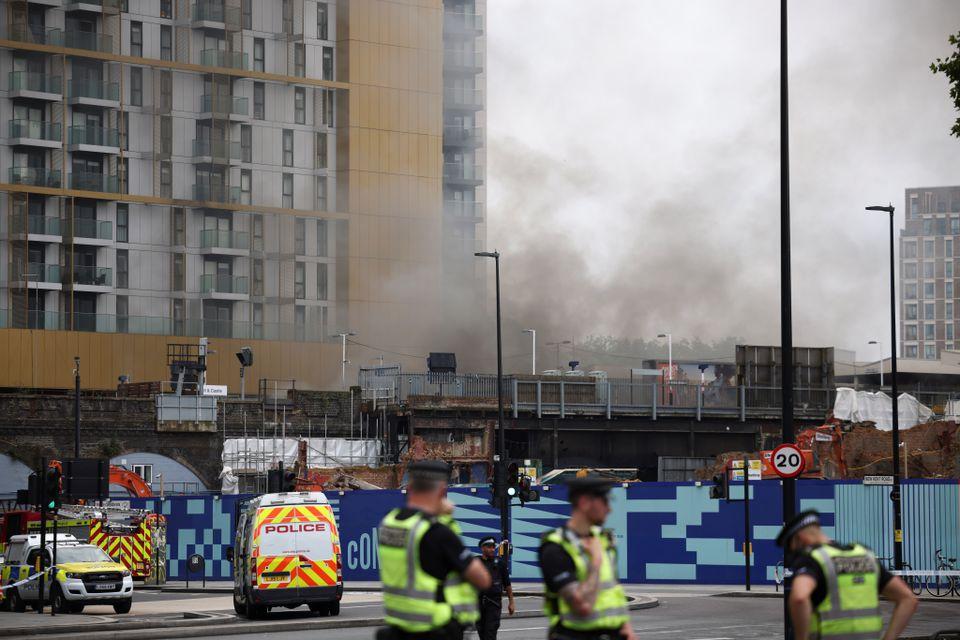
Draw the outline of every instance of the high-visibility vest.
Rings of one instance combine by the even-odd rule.
[[[475,624],[479,617],[478,601],[479,597],[476,589],[457,572],[451,572],[444,581],[444,599],[451,606],[453,618],[463,626],[469,626]],[[462,531],[458,523],[449,515],[437,517],[439,522],[446,525],[457,535],[461,537]]]
[[[452,612],[450,604],[443,601],[442,587],[443,581],[432,576],[423,570],[419,550],[423,537],[436,520],[422,513],[417,513],[404,520],[397,519],[399,509],[393,509],[382,521],[379,528],[379,558],[386,623],[408,633],[421,633],[439,629],[451,621]]]
[[[830,545],[817,546],[810,553],[820,566],[826,581],[826,597],[816,608],[811,624],[809,639],[819,638],[835,640],[877,640],[881,635],[883,625],[879,610],[879,597],[878,593],[879,567],[874,554],[862,545],[856,544],[850,549],[843,549]]]
[[[585,616],[578,615],[563,598],[547,589],[544,610],[550,621],[551,627],[560,627],[577,631],[593,631],[616,630],[629,620],[626,596],[619,582],[616,567],[616,553],[611,540],[599,527],[592,527],[590,535],[601,538],[603,554],[599,575],[599,589],[593,611]],[[549,543],[559,544],[573,560],[576,571],[576,578],[579,583],[586,580],[590,564],[590,558],[576,534],[563,526],[547,533],[542,538],[541,545]]]

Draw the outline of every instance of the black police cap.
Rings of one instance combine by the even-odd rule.
[[[442,461],[436,460],[422,460],[410,463],[407,467],[408,474],[411,479],[416,479],[436,481],[447,481],[450,476],[450,465]]]
[[[482,538],[481,538],[479,542],[479,546],[482,547],[488,545],[495,545],[497,540],[492,536],[487,536]]]
[[[594,475],[585,475],[587,476],[573,478],[566,481],[566,485],[568,489],[568,496],[571,501],[577,496],[585,494],[597,496],[605,496],[615,485],[614,481]]]
[[[809,526],[815,525],[819,526],[820,522],[819,511],[812,509],[801,512],[784,525],[776,539],[776,544],[781,547],[785,547],[793,536],[801,530]]]

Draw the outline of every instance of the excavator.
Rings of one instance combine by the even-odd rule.
[[[842,449],[842,433],[839,421],[831,418],[821,426],[800,431],[796,437],[796,444],[803,454],[805,465],[802,477],[809,478],[845,478],[847,474],[847,468]],[[763,479],[779,479],[772,466],[772,450],[761,451]],[[817,455],[816,443],[830,443],[830,454],[826,457]]]
[[[116,485],[122,487],[134,497],[147,498],[154,496],[152,489],[139,475],[121,466],[114,465],[110,465],[109,470],[109,485]],[[62,474],[63,470],[61,462],[57,460],[50,460],[49,466],[57,468]]]

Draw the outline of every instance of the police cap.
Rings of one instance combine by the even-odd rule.
[[[781,547],[786,547],[793,536],[801,530],[812,525],[820,526],[820,519],[818,511],[812,509],[801,512],[784,525],[776,539],[776,544]]]
[[[581,495],[606,496],[616,483],[612,480],[595,475],[589,474],[585,476],[573,478],[566,481],[568,492],[568,498],[571,502],[577,497]]]
[[[482,538],[481,538],[479,542],[479,546],[481,547],[489,545],[495,545],[497,540],[492,536],[487,536]]]
[[[429,481],[448,481],[450,476],[450,466],[445,462],[438,460],[420,460],[409,464],[407,469],[410,479],[424,480]]]

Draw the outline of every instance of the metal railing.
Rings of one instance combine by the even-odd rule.
[[[214,113],[244,115],[248,115],[249,111],[248,105],[250,100],[245,97],[206,94],[201,96],[201,107],[200,111],[203,113]]]
[[[94,172],[76,172],[70,173],[70,188],[92,191],[115,193],[119,193],[119,183],[118,176],[112,175],[106,175]]]
[[[32,262],[25,264],[18,260],[10,264],[10,273],[11,279],[23,282],[61,283],[61,266],[56,264],[51,264]]]
[[[445,50],[444,53],[444,64],[446,68],[459,68],[480,71],[483,67],[483,54],[478,51]]]
[[[76,238],[83,238],[104,240],[108,240],[112,239],[112,222],[99,220],[76,218],[70,223],[71,235]]]
[[[194,185],[194,200],[199,201],[203,201],[227,203],[238,203],[240,200],[240,187],[230,187],[223,185],[207,184],[201,183]]]
[[[57,46],[63,46],[63,31],[60,29],[48,29],[39,26],[19,24],[15,24],[8,27],[7,33],[10,40],[34,44]]]
[[[72,79],[68,81],[68,95],[72,98],[87,98],[114,101],[119,101],[119,83],[115,82],[107,82]]]
[[[249,249],[249,233],[245,232],[211,229],[206,229],[201,231],[200,237],[201,243],[201,248],[213,248],[236,249],[245,250]]]
[[[467,127],[456,125],[444,125],[444,143],[451,144],[463,144],[467,143],[478,144],[482,143],[483,139],[483,128],[479,127]]]
[[[13,138],[29,138],[41,140],[60,141],[61,137],[61,123],[16,119],[9,120],[9,136]]]
[[[30,167],[9,167],[9,179],[11,183],[56,188],[60,188],[61,184],[61,174],[60,170]]]
[[[475,89],[452,87],[444,87],[444,106],[463,106],[477,108],[483,108],[483,92],[479,89]]]
[[[248,57],[246,53],[238,52],[233,52],[216,49],[209,49],[201,51],[201,64],[205,66],[224,67],[238,69],[248,69]]]
[[[72,283],[82,285],[101,286],[112,287],[112,269],[108,267],[87,266],[75,265],[72,269]]]
[[[450,216],[466,218],[483,218],[484,214],[484,203],[480,202],[458,201],[445,201],[444,206],[445,213]]]
[[[482,181],[484,178],[484,169],[482,165],[466,165],[459,163],[444,163],[444,178],[455,180]]]
[[[113,38],[109,35],[71,29],[66,31],[64,41],[66,47],[108,53],[113,52]]]
[[[25,217],[21,214],[11,216],[9,229],[11,234],[20,234],[24,233],[57,236],[61,235],[61,218],[54,216],[49,216],[29,215]]]
[[[201,138],[193,140],[193,157],[199,157],[208,156],[218,160],[241,160],[242,154],[241,143],[237,141],[229,142],[224,140],[206,139]]]
[[[484,22],[484,16],[481,14],[462,12],[448,12],[444,11],[444,31],[479,33],[483,32]]]
[[[249,290],[248,287],[248,278],[244,276],[238,276],[219,274],[202,274],[200,281],[201,293],[247,294]]]
[[[11,71],[8,75],[10,91],[30,91],[60,95],[62,92],[62,77],[58,76],[51,76],[41,73],[22,71]]]
[[[69,144],[82,144],[113,147],[119,147],[119,143],[120,137],[118,129],[92,126],[71,126],[68,130],[68,138]]]
[[[192,8],[191,15],[193,21],[204,21],[217,22],[240,23],[240,13],[238,8],[234,7],[225,7],[223,1],[212,1],[209,0],[195,3]]]

